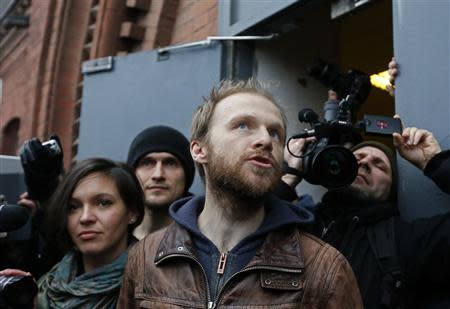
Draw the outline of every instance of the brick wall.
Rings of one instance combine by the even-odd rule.
[[[178,9],[177,13],[172,37],[171,44],[176,44],[201,40],[205,40],[207,36],[212,36],[217,35],[218,23],[217,21],[218,17],[218,5],[216,0],[181,0]]]
[[[48,125],[47,130],[47,134],[56,133],[61,137],[62,146],[65,151],[65,165],[69,167],[71,160],[71,148],[73,141],[73,127],[75,108],[77,97],[77,87],[80,81],[81,75],[82,52],[90,11],[90,5],[89,1],[71,1],[70,7],[65,7],[64,18],[64,22],[62,25],[62,30],[58,37],[56,46],[58,53],[53,70],[52,91],[49,98],[50,105],[48,109],[48,114],[46,118]]]
[[[23,141],[31,136],[36,135],[36,124],[38,120],[36,116],[36,112],[39,106],[38,86],[41,80],[41,68],[43,52],[45,48],[47,22],[52,9],[50,2],[46,1],[39,1],[39,5],[33,5],[26,11],[30,16],[30,27],[23,29],[11,29],[7,36],[3,39],[0,51],[1,56],[0,67],[0,76],[3,81],[3,91],[2,106],[0,106],[0,128],[2,132],[4,128],[10,120],[16,117],[20,119],[19,139],[18,144],[20,145]]]
[[[148,13],[137,22],[146,29],[142,43],[136,46],[132,51],[151,50],[159,47],[203,40],[208,36],[212,36],[217,35],[217,30],[218,6],[216,0],[167,0],[163,1],[152,1],[150,9]]]
[[[88,59],[145,50],[151,50],[158,47],[195,41],[217,34],[218,0],[154,0],[149,2],[148,10],[133,10],[125,6],[136,1],[122,0],[99,0],[67,1],[40,0],[32,1],[26,12],[30,17],[30,27],[23,29],[12,29],[0,45],[0,77],[3,82],[3,96],[0,108],[0,135],[6,125],[14,118],[20,118],[20,128],[18,134],[18,146],[31,137],[36,136],[43,140],[48,138],[50,134],[56,133],[60,136],[65,152],[65,166],[69,167],[73,154],[70,150],[78,134],[73,134],[73,127],[76,117],[76,103],[80,96],[80,68],[83,61]],[[144,31],[141,39],[123,37],[119,25],[130,22]],[[86,37],[92,16],[92,7],[95,8],[97,19],[92,36],[92,46],[86,56]]]

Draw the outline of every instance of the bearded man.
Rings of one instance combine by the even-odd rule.
[[[271,193],[280,180],[286,131],[285,117],[271,95],[253,80],[237,82],[223,82],[219,87],[214,89],[194,116],[191,131],[191,154],[198,167],[205,184],[205,196],[185,199],[175,202],[170,208],[170,214],[174,221],[171,225],[148,236],[130,251],[118,304],[118,308],[152,307],[157,308],[338,308],[363,308],[355,278],[348,263],[343,256],[330,246],[303,231],[303,226],[314,219],[308,211],[277,199]]]

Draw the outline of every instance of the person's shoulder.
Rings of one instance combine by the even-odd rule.
[[[168,228],[171,224],[168,226],[153,232],[145,236],[145,237],[133,244],[131,246],[129,250],[129,256],[133,256],[142,252],[146,252],[148,253],[156,250],[164,236]]]
[[[299,230],[300,237],[300,241],[306,246],[309,248],[316,250],[321,250],[325,248],[327,249],[329,247],[334,248],[324,241],[322,239],[302,230]]]
[[[299,230],[300,239],[300,243],[302,247],[305,260],[313,261],[318,257],[323,260],[328,262],[333,263],[337,260],[345,259],[345,257],[335,248],[321,239],[309,233]]]
[[[142,239],[135,243],[130,246],[128,254],[128,265],[133,268],[148,267],[152,265],[159,247],[163,239],[168,227],[163,228],[147,235]]]

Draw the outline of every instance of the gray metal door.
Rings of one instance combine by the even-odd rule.
[[[396,97],[396,112],[400,114],[407,125],[425,128],[433,132],[444,150],[450,148],[450,36],[450,1],[429,1],[425,0],[407,1],[393,0],[394,52],[400,67],[400,75],[397,82]],[[450,211],[450,197],[442,192],[416,168],[401,158],[398,163],[399,171],[399,206],[403,215],[411,219],[419,217],[428,217],[436,214]],[[450,300],[448,288],[444,287],[440,289],[427,289],[427,283],[421,285],[421,292],[415,308],[439,309],[450,308]]]
[[[233,0],[229,1],[219,1],[219,33],[222,35],[236,35],[241,33],[270,17],[282,11],[286,10],[290,7],[295,4],[306,2],[307,1],[294,0],[263,1],[247,0],[244,1]]]
[[[418,0],[416,1],[393,1],[394,52],[400,67],[400,75],[397,81],[396,98],[396,112],[400,114],[406,125],[427,129],[433,132],[440,143],[443,149],[450,149],[450,143],[450,29],[449,25],[450,9],[450,1],[434,1]],[[399,159],[399,203],[402,213],[408,218],[427,217],[440,213],[450,211],[450,197],[442,192],[416,168],[402,159]]]
[[[124,57],[113,57],[112,69],[84,75],[83,103],[81,113],[78,156],[78,160],[90,157],[106,157],[116,160],[126,160],[127,152],[132,139],[142,130],[149,126],[162,124],[174,127],[189,137],[189,130],[193,113],[202,100],[202,96],[207,95],[214,84],[220,81],[221,75],[221,44],[217,42],[209,46],[178,49],[160,55],[157,50],[132,54]],[[197,194],[203,191],[198,174],[191,191]]]

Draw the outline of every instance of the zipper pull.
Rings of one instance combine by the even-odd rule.
[[[215,307],[215,303],[210,301],[208,303],[208,309],[214,309]]]
[[[223,275],[225,270],[227,255],[226,253],[222,253],[220,257],[218,265],[217,274]]]

